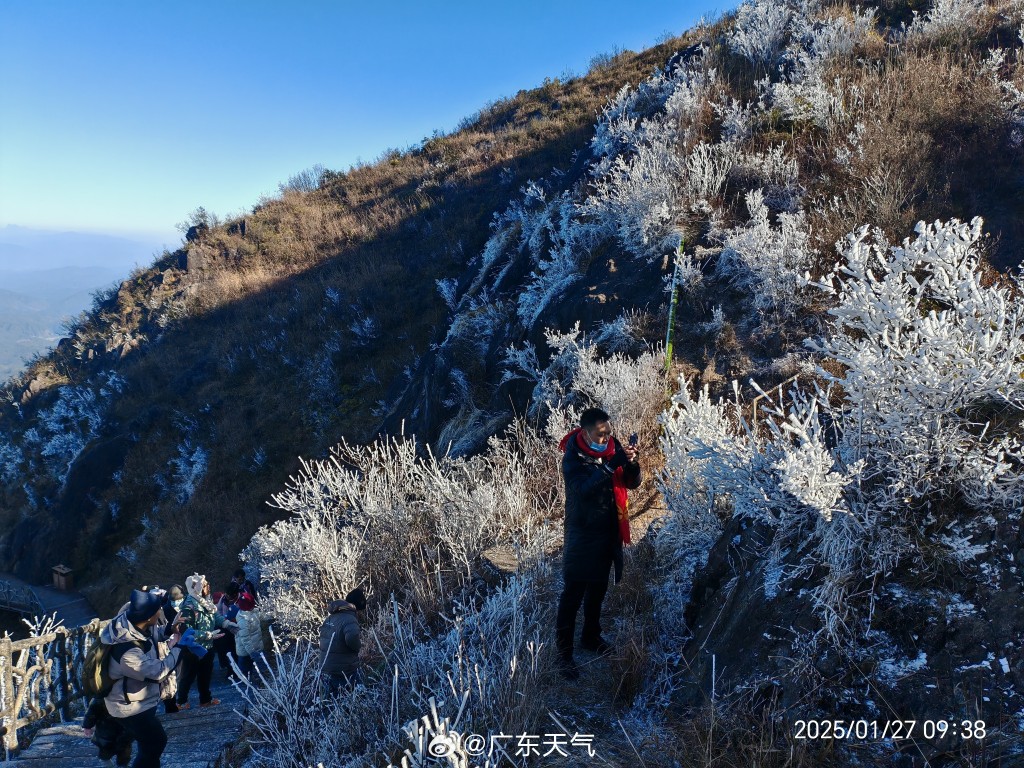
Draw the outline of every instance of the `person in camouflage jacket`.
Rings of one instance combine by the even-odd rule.
[[[227,620],[219,613],[210,599],[210,585],[202,574],[195,573],[186,579],[187,596],[180,609],[179,620],[183,619],[185,626],[194,630],[196,646],[182,651],[182,669],[178,683],[177,701],[179,709],[187,709],[189,705],[189,696],[193,682],[197,683],[200,707],[215,706],[221,702],[213,698],[210,688],[213,668],[213,654],[209,653],[216,639],[223,636],[224,631],[237,630],[237,624]]]

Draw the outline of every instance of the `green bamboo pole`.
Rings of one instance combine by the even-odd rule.
[[[665,371],[667,375],[670,370],[673,357],[673,339],[676,309],[678,294],[678,281],[680,270],[681,258],[684,252],[685,240],[681,239],[677,251],[677,255],[672,280],[668,321],[666,334],[665,349]]]

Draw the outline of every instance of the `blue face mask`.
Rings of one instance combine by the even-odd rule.
[[[589,444],[591,449],[597,452],[604,452],[606,448],[606,444],[603,444],[590,442]]]
[[[179,600],[171,600],[170,602],[173,608],[180,608],[184,601],[185,600],[181,599]]]

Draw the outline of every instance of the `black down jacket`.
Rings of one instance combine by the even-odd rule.
[[[620,444],[612,438],[616,452],[610,459],[594,458],[584,453],[573,439],[568,440],[562,462],[562,469],[566,490],[563,567],[565,579],[572,581],[607,581],[610,566],[615,565],[616,583],[622,578],[622,545],[614,496],[611,469],[624,466],[624,483],[628,489],[636,489],[641,481],[640,467],[629,462]]]
[[[328,604],[329,615],[321,627],[319,641],[322,670],[325,674],[351,676],[359,667],[360,636],[360,628],[356,614],[356,606],[343,600],[338,600]]]

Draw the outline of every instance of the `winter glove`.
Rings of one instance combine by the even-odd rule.
[[[194,629],[190,628],[183,633],[177,643],[178,646],[188,648],[196,657],[201,658],[207,653],[207,649],[204,648],[196,642]]]

